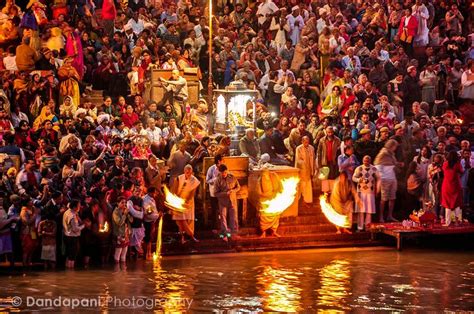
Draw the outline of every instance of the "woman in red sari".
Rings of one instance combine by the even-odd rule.
[[[31,199],[26,206],[22,207],[20,214],[21,222],[21,236],[23,257],[22,259],[24,268],[32,265],[32,256],[38,242],[36,229],[35,224],[38,210],[33,206]]]
[[[134,109],[132,105],[128,105],[126,108],[126,112],[121,116],[122,121],[125,125],[127,127],[130,129],[133,127],[135,122],[139,120],[139,116],[134,111]]]
[[[445,226],[450,226],[452,211],[454,209],[457,223],[462,221],[462,212],[461,208],[462,204],[462,195],[461,176],[463,171],[458,154],[454,151],[450,151],[446,160],[443,164],[442,169],[443,169],[444,177],[441,189],[441,204],[445,209]]]
[[[345,84],[343,88],[343,93],[341,97],[342,101],[342,106],[340,110],[340,117],[344,117],[346,113],[350,108],[354,102],[356,98],[355,94],[353,93],[352,86],[351,84]]]
[[[77,71],[79,77],[81,81],[84,74],[84,60],[82,44],[80,36],[76,33],[72,27],[67,26],[64,31],[66,38],[66,43],[65,48],[67,55],[73,58],[72,65]]]
[[[138,68],[138,87],[140,94],[141,92],[142,95],[145,90],[145,82],[147,78],[147,71],[152,61],[150,52],[147,50],[143,50],[142,55],[142,59],[139,67]]]

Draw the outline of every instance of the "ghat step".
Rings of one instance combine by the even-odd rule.
[[[187,242],[186,244],[182,245],[175,240],[164,244],[163,249],[163,255],[198,254],[223,253],[228,252],[274,250],[296,249],[326,247],[340,247],[363,246],[373,246],[380,245],[380,242],[370,240],[370,235],[367,233],[359,233],[350,235],[346,234],[338,235],[334,233],[317,233],[319,234],[294,235],[288,236],[260,238],[256,237],[243,237],[238,240],[232,240],[226,243],[220,239],[209,239],[203,240],[198,243]]]
[[[360,240],[369,240],[371,236],[367,233],[343,234],[337,234],[334,232],[326,232],[322,233],[312,233],[293,235],[282,235],[280,238],[267,236],[266,238],[261,238],[258,236],[242,236],[237,240],[231,240],[227,243],[217,237],[206,239],[202,239],[197,243],[188,242],[188,246],[191,246],[195,248],[200,248],[221,247],[232,246],[249,247],[267,245],[273,244],[278,245],[284,245],[291,243],[301,244],[306,242],[327,241],[337,241]],[[171,247],[179,247],[183,246],[178,242],[178,237],[168,236],[164,238],[164,248]]]

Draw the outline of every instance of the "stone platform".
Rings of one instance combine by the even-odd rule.
[[[189,241],[183,245],[179,242],[179,238],[176,230],[169,230],[171,221],[165,222],[168,226],[163,233],[163,240],[162,255],[167,256],[171,255],[204,254],[258,251],[283,250],[294,249],[317,248],[352,247],[359,246],[379,246],[383,242],[371,240],[370,232],[362,232],[350,234],[336,234],[336,228],[333,224],[329,223],[324,215],[321,211],[319,204],[315,203],[312,207],[306,208],[300,206],[299,216],[295,217],[281,217],[278,233],[281,237],[276,237],[268,236],[265,238],[260,238],[261,231],[256,227],[244,227],[240,228],[238,239],[230,239],[227,243],[218,237],[216,230],[202,231],[196,226],[196,236],[199,240],[198,244]]]

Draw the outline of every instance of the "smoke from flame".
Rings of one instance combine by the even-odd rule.
[[[185,200],[170,192],[168,188],[164,185],[165,201],[165,205],[167,206],[171,209],[178,212],[184,212],[185,208],[184,207]]]
[[[324,194],[319,198],[322,211],[328,220],[333,224],[339,227],[345,228],[349,228],[350,227],[350,223],[348,217],[344,215],[342,215],[335,211],[333,207],[331,205],[327,200],[327,196]]]
[[[289,177],[291,178],[282,179],[282,191],[278,193],[273,199],[264,201],[262,203],[262,207],[261,212],[265,215],[269,216],[276,215],[280,214],[293,204],[297,193],[297,186],[299,182],[299,177]]]

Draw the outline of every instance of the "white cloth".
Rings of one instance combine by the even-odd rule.
[[[165,127],[162,132],[162,136],[167,140],[173,140],[177,138],[181,135],[181,133],[180,129],[176,128],[172,130],[168,127]]]
[[[392,180],[396,180],[395,170],[394,172],[395,166],[393,165],[377,165],[374,167],[376,167],[380,174],[381,178],[381,180],[387,181]]]
[[[134,34],[138,36],[145,28],[143,20],[139,19],[136,21],[132,18],[131,18],[124,27],[125,29],[128,27],[130,27],[133,31]]]
[[[219,172],[218,168],[215,164],[210,167],[209,168],[206,175],[206,182],[209,186],[209,192],[211,197],[216,197],[215,192],[215,186],[214,184],[218,176]]]
[[[356,206],[355,208],[355,212],[360,213],[367,213],[372,214],[376,213],[376,209],[375,194],[373,193],[359,193],[359,196],[361,200],[362,206]]]
[[[423,4],[419,6],[415,4],[412,8],[413,16],[417,17],[418,23],[418,29],[417,34],[414,39],[414,46],[424,46],[428,45],[429,41],[429,30],[427,24],[427,22],[429,18],[429,12],[425,5]]]
[[[69,209],[64,213],[62,222],[63,224],[63,231],[65,236],[74,237],[79,237],[81,233],[81,231],[84,227],[84,225],[79,225],[80,219],[76,211]]]
[[[3,58],[3,62],[6,70],[14,72],[14,71],[18,71],[18,68],[16,62],[16,56],[7,56]]]
[[[158,218],[159,216],[157,208],[156,201],[148,194],[143,197],[143,207],[145,211],[144,220],[146,222],[155,222]]]
[[[300,35],[301,31],[304,26],[304,21],[303,17],[299,14],[296,18],[291,14],[290,14],[286,16],[287,20],[287,21],[290,28],[290,32],[289,33],[293,46],[296,46],[300,39]],[[297,22],[298,20],[299,24],[295,22]]]
[[[322,30],[327,26],[326,21],[323,19],[321,18],[317,20],[316,29],[317,27],[318,34],[321,34]]]
[[[461,82],[462,90],[459,97],[465,99],[474,99],[474,81],[473,76],[474,78],[474,74],[471,70],[467,70],[462,74],[461,78]]]
[[[162,132],[160,128],[156,127],[152,130],[151,128],[146,128],[148,140],[149,139],[152,143],[156,143],[160,142],[162,136]]]
[[[290,28],[288,24],[283,25],[283,28],[280,27],[280,24],[278,20],[274,17],[271,22],[270,29],[270,31],[276,31],[275,37],[274,37],[273,41],[277,49],[279,49],[279,50],[285,46],[286,42],[286,34],[290,32]]]
[[[278,11],[279,9],[277,5],[271,0],[267,0],[259,5],[256,13],[258,18],[258,23],[261,25],[265,22],[267,13],[268,14],[272,14]]]
[[[134,246],[138,247],[142,245],[142,242],[145,236],[145,230],[143,226],[142,226],[138,228],[132,228],[132,232],[130,240],[130,246]]]

